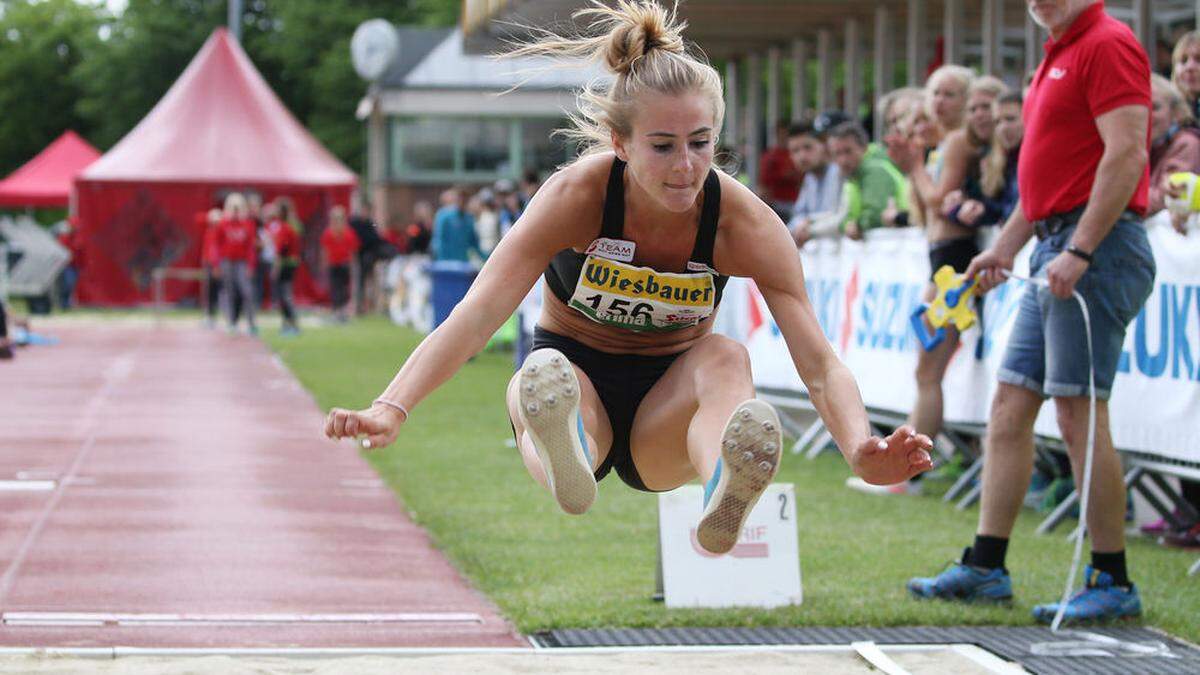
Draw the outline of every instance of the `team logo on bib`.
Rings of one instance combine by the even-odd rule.
[[[596,238],[585,252],[589,256],[593,255],[622,262],[632,262],[637,243],[631,241],[607,238]]]

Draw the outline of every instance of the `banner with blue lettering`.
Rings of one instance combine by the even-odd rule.
[[[854,374],[868,406],[907,414],[915,398],[915,369],[919,345],[907,319],[919,303],[929,276],[927,246],[921,230],[870,231],[866,241],[812,241],[801,251],[807,290],[818,320],[833,348]],[[1200,463],[1200,292],[1200,232],[1183,237],[1172,230],[1164,213],[1146,223],[1158,270],[1153,292],[1137,319],[1129,326],[1110,404],[1112,431],[1117,447]],[[947,421],[986,423],[999,365],[1026,283],[1012,280],[986,295],[981,324],[966,331],[942,381]],[[730,279],[717,321],[717,330],[744,343],[750,351],[756,386],[805,392],[781,335],[759,291],[750,280]],[[1037,433],[1058,437],[1053,405],[1044,405],[1036,425]],[[1032,242],[1018,258],[1015,272],[1026,275]]]

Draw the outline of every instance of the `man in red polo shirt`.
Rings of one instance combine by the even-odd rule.
[[[1018,168],[1020,202],[992,248],[976,257],[967,271],[985,292],[1003,282],[1015,256],[1032,234],[1039,238],[1030,262],[1031,273],[1049,284],[1027,288],[1000,369],[986,443],[981,512],[975,541],[958,563],[936,577],[911,579],[907,588],[920,598],[1008,601],[1013,589],[1005,563],[1006,546],[1031,477],[1034,421],[1045,397],[1054,398],[1058,424],[1076,476],[1082,475],[1089,429],[1089,377],[1093,375],[1097,400],[1093,476],[1086,520],[1093,550],[1084,588],[1069,600],[1063,616],[1066,622],[1105,620],[1140,614],[1142,602],[1126,570],[1124,531],[1126,497],[1120,461],[1109,433],[1107,404],[1128,324],[1137,314],[1151,291],[1156,268],[1142,221],[1148,201],[1148,152],[1151,97],[1149,60],[1129,27],[1107,15],[1102,0],[1027,0],[1031,17],[1050,31],[1043,60],[1034,77],[1024,107],[1026,135]],[[1083,318],[1072,291],[1078,291],[1087,303],[1091,327],[1091,360]],[[1034,618],[1049,623],[1060,607],[1057,603],[1035,606]]]

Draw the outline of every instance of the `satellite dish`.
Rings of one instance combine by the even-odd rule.
[[[353,65],[358,75],[364,79],[373,82],[383,75],[399,53],[400,42],[397,31],[387,20],[378,18],[365,21],[357,27],[352,37],[350,47]]]

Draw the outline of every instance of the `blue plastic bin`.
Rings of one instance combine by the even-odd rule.
[[[465,296],[477,273],[476,268],[468,262],[456,261],[434,261],[429,266],[432,287],[433,319],[433,328],[439,326],[449,315],[453,309]]]

